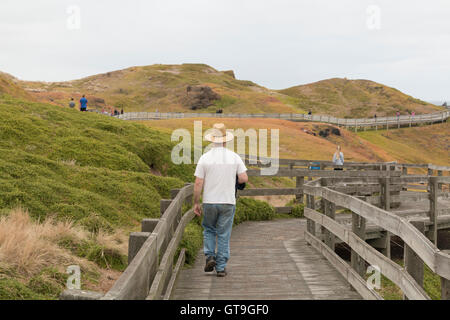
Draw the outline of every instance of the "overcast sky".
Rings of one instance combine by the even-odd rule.
[[[219,70],[233,69],[238,78],[250,80],[274,90],[334,77],[346,77],[350,79],[370,79],[399,89],[416,97],[427,100],[450,100],[450,0],[249,0],[111,0],[0,0],[0,71],[7,72],[21,79],[53,81],[69,80],[137,65],[193,63],[206,63]]]

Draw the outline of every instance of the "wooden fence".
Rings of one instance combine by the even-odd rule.
[[[161,217],[157,219],[146,219],[142,220],[141,232],[130,233],[129,244],[129,265],[112,287],[105,295],[81,290],[67,290],[61,294],[61,299],[70,300],[100,299],[105,300],[139,300],[170,299],[179,272],[184,264],[185,250],[181,250],[174,268],[173,265],[176,252],[187,224],[193,219],[194,215],[192,208],[182,215],[183,204],[192,204],[193,184],[187,184],[184,188],[172,190],[172,200],[161,199]]]
[[[379,207],[353,196],[334,190],[325,183],[322,178],[306,183],[304,189],[307,198],[305,212],[307,220],[307,230],[305,234],[306,241],[322,253],[363,297],[367,299],[381,299],[380,295],[367,284],[364,278],[366,271],[366,263],[378,267],[381,273],[399,286],[407,299],[430,299],[423,288],[423,263],[427,264],[430,269],[442,278],[442,299],[450,299],[448,291],[450,275],[450,255],[446,252],[439,250],[435,244],[437,239],[438,216],[437,211],[438,183],[450,184],[450,177],[420,177],[420,180],[427,179],[431,187],[429,196],[430,204],[429,220],[433,227],[431,232],[433,243],[424,235],[425,229],[425,222],[422,218],[416,221],[408,220],[388,211],[390,207],[389,190],[389,180],[402,183],[408,183],[412,180],[417,181],[419,177],[388,177],[380,179],[381,194]],[[405,251],[404,255],[405,267],[402,267],[390,259],[389,246],[391,234],[401,238],[405,244]],[[336,238],[347,244],[351,249],[351,265],[347,263],[335,253]],[[369,244],[366,238],[368,222],[376,225],[384,235],[375,243]],[[350,228],[336,220],[336,206],[350,210],[352,215]],[[320,197],[323,202],[322,213],[315,209],[315,197]],[[316,224],[322,230],[321,235],[317,235]],[[385,251],[380,253],[375,247],[380,247]]]
[[[157,120],[172,119],[195,118],[273,118],[292,121],[303,121],[329,123],[341,127],[346,127],[359,128],[374,127],[375,129],[382,128],[409,126],[420,124],[430,124],[444,122],[450,117],[450,111],[444,111],[435,113],[415,115],[405,115],[389,117],[365,118],[353,119],[341,118],[325,115],[312,115],[291,113],[287,114],[271,113],[257,114],[227,113],[228,114],[212,113],[182,113],[170,112],[166,113],[156,112],[128,112],[114,117],[121,119],[126,120]]]
[[[450,255],[436,248],[438,228],[450,228],[450,219],[439,215],[438,198],[448,196],[448,192],[443,192],[443,185],[450,185],[450,177],[442,175],[442,171],[450,171],[449,167],[429,165],[417,165],[390,163],[366,163],[348,162],[343,166],[336,166],[327,161],[279,159],[280,168],[275,176],[296,178],[296,188],[258,188],[239,191],[239,196],[294,195],[297,203],[303,203],[306,195],[305,216],[307,220],[306,240],[323,254],[364,298],[380,299],[379,293],[367,287],[364,277],[365,271],[365,262],[379,266],[381,272],[401,288],[407,299],[429,299],[423,288],[423,261],[436,273],[442,277],[443,299],[450,298]],[[171,191],[171,200],[164,199],[160,201],[161,215],[160,219],[146,219],[142,221],[141,232],[131,233],[129,241],[129,265],[106,295],[82,290],[65,290],[60,299],[103,299],[107,300],[140,299],[170,299],[179,273],[184,263],[184,252],[182,248],[174,266],[175,256],[186,226],[195,215],[191,209],[182,214],[183,204],[192,205],[193,184],[186,184],[184,188]],[[412,193],[406,200],[428,200],[430,204],[429,217],[409,221],[388,211],[402,201],[401,191],[407,189],[412,183],[425,185],[428,193]],[[405,269],[390,260],[389,244],[391,235],[397,235],[405,241]],[[352,250],[350,266],[335,253],[334,249],[337,242],[345,242]],[[248,170],[248,176],[261,176],[261,169],[269,159],[262,158],[256,161],[247,156],[246,163],[257,168]],[[352,211],[351,228],[337,218],[335,213],[339,208]],[[408,168],[418,168],[432,175],[436,170],[439,176],[421,175],[407,175]],[[277,212],[291,212],[292,207],[278,207]],[[318,166],[320,170],[309,170],[310,165]],[[427,230],[431,241],[424,234]],[[367,221],[374,225],[368,227]],[[337,167],[343,170],[331,170]],[[376,248],[382,249],[381,254]]]

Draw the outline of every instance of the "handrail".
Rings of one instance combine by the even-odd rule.
[[[420,231],[407,220],[392,213],[353,196],[331,189],[322,182],[323,177],[307,183],[303,187],[304,194],[309,197],[320,197],[325,201],[350,210],[355,214],[364,219],[371,222],[394,235],[399,236],[410,249],[434,272],[443,278],[450,279],[450,255],[440,250]],[[373,264],[381,265],[381,271],[389,278],[400,287],[406,296],[411,299],[429,299],[428,295],[410,274],[374,249],[356,234],[330,217],[314,210],[314,206],[309,205],[305,210],[305,217],[310,221],[320,225],[347,244],[363,259]],[[310,227],[306,232],[307,238],[317,248],[322,251],[323,244],[315,242],[315,228]],[[435,182],[450,183],[450,177],[425,177]],[[367,294],[367,288],[361,288],[361,292]],[[437,190],[432,190],[433,194],[438,194]],[[433,224],[437,226],[436,219]],[[312,203],[309,198],[307,202]],[[435,227],[434,232],[438,232]]]
[[[152,289],[151,294],[151,298],[156,299],[162,299],[165,290],[169,283],[174,283],[174,279],[177,275],[172,269],[175,252],[180,242],[187,223],[194,217],[192,209],[188,211],[181,217],[180,216],[183,203],[193,195],[193,185],[189,184],[178,191],[177,195],[173,199],[170,204],[164,211],[161,218],[157,220],[157,223],[152,232],[141,232],[148,238],[141,244],[140,248],[125,270],[111,288],[101,299],[104,300],[142,300],[148,298],[150,289]],[[179,259],[184,259],[184,256],[180,256]],[[159,261],[160,254],[163,258]],[[130,236],[130,246],[132,239]],[[82,296],[83,292],[78,294]],[[180,268],[175,270],[178,272]],[[166,293],[170,296],[170,292]]]
[[[379,208],[353,196],[344,194],[330,189],[326,187],[318,186],[310,186],[306,183],[304,187],[304,192],[310,195],[319,196],[338,205],[348,209],[355,213],[376,224],[386,230],[398,236],[414,250],[417,254],[430,268],[434,272],[443,277],[450,278],[450,269],[443,268],[438,262],[442,257],[438,259],[437,255],[441,253],[432,242],[421,233],[405,219],[387,211]],[[447,260],[447,264],[450,265],[450,255],[444,254]]]
[[[312,115],[292,113],[286,114],[271,114],[265,113],[253,114],[231,113],[226,114],[222,113],[189,113],[167,112],[128,112],[114,117],[124,120],[138,120],[142,121],[147,120],[177,119],[184,118],[199,118],[203,117],[210,118],[274,118],[295,121],[308,121],[328,123],[341,126],[354,127],[380,126],[389,125],[416,124],[430,122],[442,122],[446,120],[450,117],[450,111],[443,111],[428,114],[414,115],[405,115],[388,117],[366,118],[349,119],[347,118],[340,118],[324,115]]]

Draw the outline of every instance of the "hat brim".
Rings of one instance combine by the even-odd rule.
[[[220,137],[216,137],[211,134],[206,134],[205,136],[205,140],[215,143],[222,143],[230,141],[234,139],[234,135],[230,132],[226,131],[226,136]]]

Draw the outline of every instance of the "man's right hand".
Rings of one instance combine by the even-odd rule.
[[[200,204],[198,203],[197,202],[194,206],[194,213],[198,216],[200,217],[202,213],[202,209]]]

